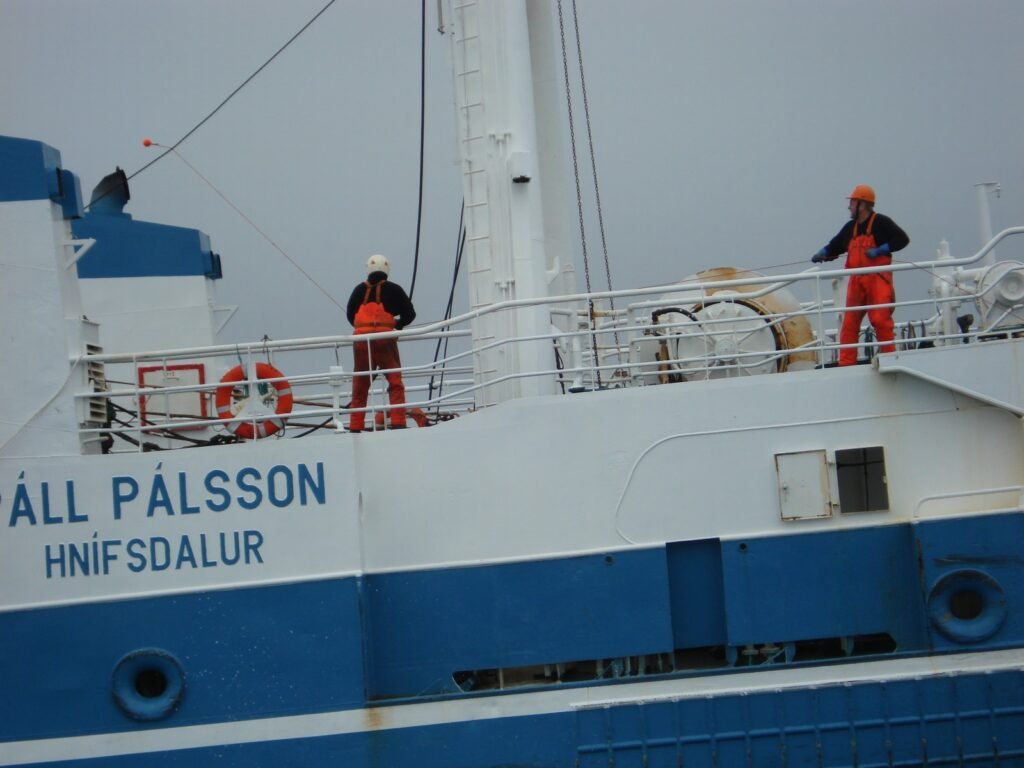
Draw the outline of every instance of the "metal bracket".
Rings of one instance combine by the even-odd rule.
[[[65,245],[76,249],[65,265],[65,269],[69,269],[77,263],[96,243],[95,238],[87,238],[85,239],[75,239],[67,241]]]

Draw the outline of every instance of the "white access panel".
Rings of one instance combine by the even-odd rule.
[[[775,455],[781,516],[782,520],[788,521],[829,518],[832,513],[832,502],[828,471],[827,455],[824,449],[793,453]]]

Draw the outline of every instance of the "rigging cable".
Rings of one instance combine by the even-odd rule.
[[[167,146],[151,142],[155,146],[162,147],[165,151],[125,178],[126,182],[139,175],[172,152],[178,157],[271,245],[289,261],[322,292],[327,296],[330,301],[344,311],[344,307],[308,274],[305,270],[204,176],[176,149],[204,125],[315,22],[337,1],[329,0],[326,4],[272,55],[226,97],[209,113],[172,145]],[[84,206],[86,210],[116,189],[112,188]]]
[[[604,274],[608,284],[608,290],[611,291],[611,266],[608,260],[608,242],[604,235],[604,215],[601,208],[601,188],[597,182],[597,160],[594,150],[594,135],[591,130],[590,115],[590,102],[587,96],[587,79],[584,75],[583,60],[583,43],[580,39],[580,17],[577,11],[577,0],[572,0],[572,25],[575,29],[575,38],[577,38],[577,59],[580,63],[580,89],[583,94],[583,113],[587,123],[587,146],[590,153],[590,164],[591,172],[594,177],[594,198],[597,208],[597,224],[601,234],[601,250],[604,255]],[[615,342],[615,349],[622,349],[622,344],[618,338],[618,329],[613,326],[612,337]],[[614,297],[608,297],[608,308],[614,311],[615,305]]]
[[[575,31],[578,65],[585,120],[595,195],[596,208],[608,291],[613,290],[609,259],[598,180],[598,175],[589,108],[588,96],[585,79],[581,39],[579,25],[576,0],[572,0],[573,20]],[[617,329],[614,333],[616,347],[620,347]],[[614,298],[609,297],[609,307],[614,310]]]
[[[443,320],[450,320],[453,311],[456,287],[463,257],[467,234],[465,223],[465,198],[460,202],[460,215],[456,251],[451,284]],[[420,165],[420,215],[422,211],[423,167],[423,143],[425,118],[423,108],[425,101],[425,44],[424,37],[421,50],[421,142]],[[446,370],[449,337],[443,338],[443,357],[446,361],[442,366],[437,388],[440,397],[443,391],[443,383]],[[438,24],[437,31],[441,34],[445,34],[441,5],[441,0],[438,0]],[[438,338],[433,360],[434,366],[442,354],[442,339]],[[419,248],[419,222],[418,220],[416,257],[414,265],[413,287],[414,287]],[[428,386],[428,403],[433,396],[435,375],[432,374]],[[440,417],[440,400],[435,409],[435,419]],[[423,29],[425,30],[425,5],[424,1]]]
[[[465,246],[467,234],[464,222],[465,212],[464,199],[460,207],[459,236],[451,286],[444,317],[445,320],[449,320],[453,312],[455,292]],[[442,339],[439,337],[434,354],[434,363],[436,366],[442,345]],[[434,375],[431,375],[428,387],[428,401],[432,398],[434,387]],[[442,391],[445,369],[442,365],[438,387],[439,397]],[[447,358],[447,353],[449,337],[445,337],[443,341],[444,349],[444,357]],[[440,403],[438,403],[437,410],[435,415],[439,415]]]
[[[344,313],[346,309],[293,258],[236,205],[218,188],[179,152],[175,148],[175,146],[166,147],[167,151],[161,157],[172,152],[184,163],[204,182],[268,243],[283,256],[297,269],[336,306]],[[147,139],[151,145],[161,147],[165,146]],[[244,365],[239,351],[238,356],[240,365]],[[268,340],[265,336],[264,341]]]
[[[410,301],[414,292],[418,268],[423,207],[425,122],[426,86],[426,0],[422,0],[421,7],[420,98],[420,134],[419,157],[419,184],[416,233],[414,255],[413,271],[409,293]]]
[[[582,197],[579,174],[571,91],[563,13],[562,0],[557,0],[558,17],[561,41],[561,48],[567,104],[569,129],[574,173],[584,269],[586,291],[588,295],[589,323],[591,333],[592,355],[598,389],[601,389],[600,361],[598,355],[598,346],[595,328],[595,314],[593,298],[589,298],[591,286]]]
[[[322,8],[268,59],[225,98],[208,114],[183,136],[158,156],[127,177],[127,181],[131,179],[145,171],[183,143],[195,133],[231,100],[236,95],[258,75],[287,48],[324,13],[337,1],[329,0],[326,5]],[[91,205],[102,198],[98,198],[90,202]]]

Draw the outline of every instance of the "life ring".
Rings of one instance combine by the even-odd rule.
[[[930,621],[935,628],[948,639],[958,643],[977,643],[991,638],[1003,626],[1008,614],[1006,596],[999,582],[987,574],[974,569],[959,569],[946,574],[936,581],[927,595],[927,608]]]
[[[223,376],[215,394],[215,402],[218,418],[227,420],[242,416],[250,403],[258,399],[250,396],[237,413],[232,410],[234,388],[236,383],[248,379],[244,366],[238,365],[231,369]],[[289,383],[282,373],[267,363],[255,362],[256,380],[274,379],[270,383],[276,391],[276,414],[283,415],[290,413],[293,405],[293,394]],[[283,428],[285,419],[264,419],[264,413],[252,413],[258,419],[254,421],[238,421],[230,422],[225,426],[238,437],[244,439],[263,438],[274,434]]]

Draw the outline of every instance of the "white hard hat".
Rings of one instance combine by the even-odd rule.
[[[367,273],[371,274],[375,272],[382,272],[386,275],[389,275],[390,265],[388,260],[385,256],[378,254],[374,254],[368,259],[367,266]]]

